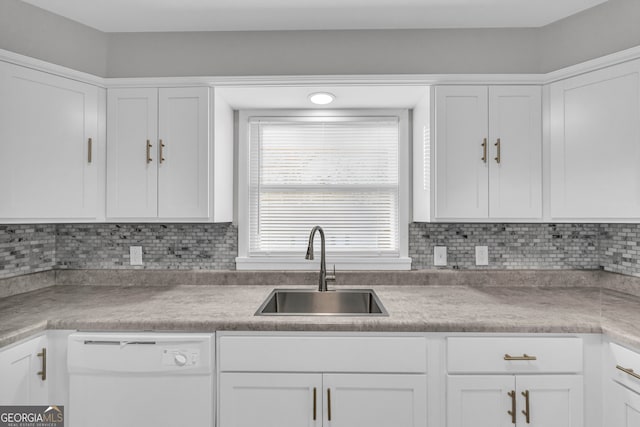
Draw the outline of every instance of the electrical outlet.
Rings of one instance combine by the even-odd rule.
[[[447,247],[445,246],[435,246],[434,249],[434,265],[437,266],[446,266],[447,264]]]
[[[476,265],[479,266],[487,266],[488,264],[488,246],[475,246],[475,251]]]
[[[130,246],[130,265],[143,265],[143,259],[142,246]]]

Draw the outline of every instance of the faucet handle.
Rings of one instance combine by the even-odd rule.
[[[336,281],[336,273],[335,264],[333,264],[333,274],[328,274],[325,276],[327,281]]]

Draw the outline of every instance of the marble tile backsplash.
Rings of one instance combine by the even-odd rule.
[[[137,269],[234,270],[237,253],[237,228],[230,224],[45,224],[41,225],[0,225],[0,279],[55,269]],[[640,224],[460,224],[412,223],[409,227],[410,254],[414,270],[433,269],[433,246],[448,246],[448,269],[598,269],[640,277]],[[129,246],[143,246],[145,266],[129,266]],[[489,246],[489,266],[475,266],[475,249],[476,245]]]
[[[640,224],[602,224],[600,230],[600,245],[601,261],[603,268],[607,271],[640,277]]]
[[[56,257],[58,269],[137,269],[234,270],[237,253],[237,228],[228,222],[220,224],[61,224],[56,226]],[[130,266],[129,246],[142,246],[144,266]]]
[[[599,247],[600,224],[541,224],[485,223],[480,224],[466,223],[414,223],[409,225],[409,255],[412,259],[412,269],[427,269],[434,268],[433,258],[434,246],[447,246],[447,268],[460,269],[597,269],[601,267]],[[489,266],[475,266],[475,246],[488,246],[489,258]]]
[[[55,225],[48,224],[24,225],[0,225],[0,279],[54,269],[56,263],[55,256]]]

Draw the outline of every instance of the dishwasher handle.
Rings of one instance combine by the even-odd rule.
[[[155,341],[126,341],[104,340],[84,340],[84,345],[118,345],[122,347],[129,345],[155,345],[158,343]]]

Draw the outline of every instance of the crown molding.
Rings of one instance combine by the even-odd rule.
[[[389,74],[385,75],[321,75],[299,76],[226,76],[214,78],[213,84],[218,87],[249,86],[306,86],[313,85],[340,86],[363,85],[403,85],[407,86],[420,85],[451,84],[540,84],[543,76],[536,74],[411,74]]]
[[[571,66],[566,67],[555,71],[550,72],[544,75],[543,84],[549,84],[557,81],[576,76],[629,61],[635,60],[640,58],[640,46],[636,46],[631,48],[590,60]]]
[[[104,78],[48,62],[6,50],[0,49],[0,60],[9,63],[47,73],[70,79],[100,87],[106,87]]]

